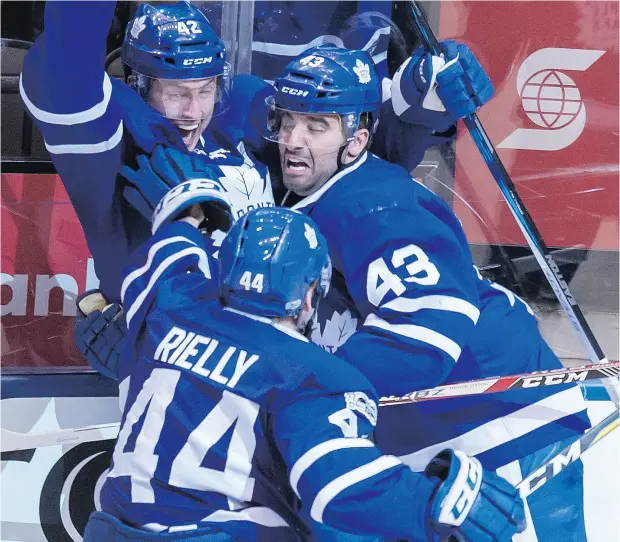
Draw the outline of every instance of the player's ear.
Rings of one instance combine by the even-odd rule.
[[[312,304],[313,300],[313,295],[319,281],[315,281],[308,289],[304,299],[304,303],[302,308],[302,312],[309,312],[313,310]]]
[[[308,312],[312,310],[312,302],[313,292],[316,286],[312,285],[313,286],[309,287],[307,291],[304,299],[304,303],[302,308],[302,312]]]
[[[347,155],[350,159],[349,161],[355,160],[366,148],[368,144],[370,136],[369,130],[365,128],[360,128],[354,133],[353,138],[349,143],[347,150]]]

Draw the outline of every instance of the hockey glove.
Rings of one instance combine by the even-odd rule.
[[[429,479],[437,478],[442,481],[431,500],[429,520],[433,531],[437,533],[436,541],[448,540],[453,541],[499,542],[510,541],[513,535],[525,529],[525,521],[524,504],[518,493],[517,489],[493,472],[484,470],[477,459],[469,457],[464,453],[447,449],[436,455],[427,466],[424,473]]]
[[[193,205],[199,205],[202,211],[201,221],[197,226],[200,230],[210,234],[217,229],[226,232],[232,227],[233,221],[230,204],[219,181],[214,181],[206,178],[187,181],[170,190],[161,200],[154,211],[152,219],[152,232],[155,233],[162,225],[187,216],[191,213]]]
[[[392,102],[394,110],[401,120],[408,123],[423,125],[439,133],[445,132],[460,119],[474,112],[489,100],[494,95],[494,88],[488,76],[471,50],[465,44],[458,44],[452,40],[440,42],[443,52],[441,57],[435,56],[421,47],[415,50],[412,56],[399,68],[392,82]]]
[[[138,169],[134,170],[127,166],[122,167],[120,174],[129,182],[123,192],[124,198],[146,218],[153,221],[154,231],[163,223],[174,220],[194,203],[213,202],[209,209],[205,209],[205,216],[209,219],[208,230],[221,229],[226,232],[232,225],[229,215],[216,200],[222,200],[224,207],[230,207],[219,180],[220,173],[216,167],[204,162],[203,158],[169,147],[157,146],[150,156],[142,155],[137,156]],[[190,180],[199,180],[208,181],[220,194],[219,198],[205,196],[202,200],[195,194],[189,198],[192,203],[183,203],[183,198],[176,198],[174,207],[161,208],[158,204],[162,204],[170,190]],[[157,207],[157,217],[162,217],[156,227],[154,213]],[[183,191],[187,197],[187,186]],[[172,215],[173,210],[178,214]]]
[[[120,356],[124,345],[127,326],[121,305],[117,303],[108,304],[99,290],[90,290],[83,293],[77,300],[77,312],[74,330],[75,339],[79,350],[92,368],[108,378],[118,379],[118,368]]]

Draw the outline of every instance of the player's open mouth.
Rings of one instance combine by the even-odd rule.
[[[200,123],[198,121],[197,123],[181,125],[177,124],[177,128],[178,128],[181,135],[184,140],[190,138],[196,130],[200,127]]]
[[[285,165],[287,170],[294,172],[301,172],[305,171],[311,167],[306,161],[295,158],[291,158],[287,157],[285,161]]]

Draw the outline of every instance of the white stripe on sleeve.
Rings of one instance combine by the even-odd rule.
[[[175,262],[189,255],[194,254],[198,256],[199,260],[198,266],[207,278],[211,278],[206,254],[204,250],[197,247],[193,247],[181,251],[167,258],[159,265],[151,276],[147,286],[136,299],[127,312],[126,319],[128,328],[131,320],[150,292],[158,279],[166,270],[170,266]]]
[[[298,491],[298,483],[303,473],[313,464],[319,459],[325,455],[334,451],[349,448],[374,447],[373,443],[367,439],[355,438],[338,438],[323,442],[315,446],[306,452],[296,461],[291,470],[289,478],[291,486],[295,493],[300,497]]]
[[[266,507],[255,506],[236,511],[218,510],[202,519],[202,521],[215,522],[240,521],[247,521],[267,527],[288,527],[288,524],[281,516],[271,509]]]
[[[106,112],[111,97],[112,89],[112,85],[108,74],[104,73],[103,84],[103,100],[86,110],[74,113],[53,113],[40,109],[34,105],[28,97],[23,86],[23,76],[20,74],[19,85],[20,94],[26,106],[32,115],[38,120],[49,124],[62,125],[67,126],[86,123],[99,118]]]
[[[579,385],[557,393],[504,416],[489,421],[469,431],[451,439],[430,446],[409,454],[401,456],[400,459],[414,471],[422,471],[433,457],[438,453],[447,448],[457,449],[470,456],[475,456],[519,438],[546,425],[554,422],[564,417],[576,414],[588,408]]]
[[[465,300],[451,296],[437,295],[430,295],[417,298],[398,297],[380,307],[404,313],[410,313],[425,309],[429,309],[460,313],[468,317],[476,324],[480,315],[479,309],[469,302]]]
[[[52,145],[45,142],[46,149],[52,154],[95,154],[108,151],[116,147],[122,139],[123,133],[123,122],[121,121],[115,133],[107,140],[96,143],[84,144],[70,144]]]
[[[460,356],[461,350],[458,344],[446,336],[439,333],[428,328],[411,324],[391,324],[371,313],[365,320],[364,325],[374,326],[398,335],[417,340],[431,345],[441,350],[450,356],[456,362]]]
[[[123,282],[121,290],[121,299],[124,303],[124,297],[127,289],[132,282],[147,272],[152,264],[158,250],[165,246],[173,243],[184,242],[195,247],[197,245],[185,237],[181,236],[174,236],[158,242],[152,245],[148,252],[146,262],[141,268],[136,269],[126,276]]]
[[[396,72],[393,78],[391,88],[391,92],[392,106],[397,116],[401,116],[405,111],[411,107],[401,92],[401,80],[403,71],[405,70],[407,65],[411,60],[409,57],[399,68]]]
[[[402,464],[400,460],[393,456],[381,456],[375,460],[346,473],[335,479],[329,483],[318,493],[311,506],[310,514],[313,519],[321,523],[323,522],[323,513],[328,504],[341,492],[355,484],[386,470]]]

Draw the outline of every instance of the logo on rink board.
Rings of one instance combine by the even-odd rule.
[[[519,128],[513,132],[499,144],[498,148],[551,151],[556,151],[567,147],[576,141],[584,130],[586,119],[586,109],[576,82],[563,71],[585,71],[603,55],[606,51],[562,48],[545,48],[534,52],[523,61],[517,75],[517,89],[525,112],[530,120],[541,128]]]

